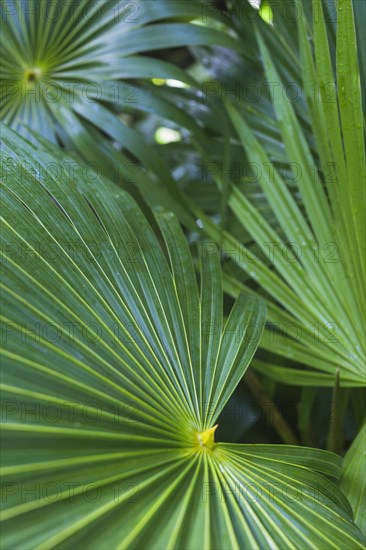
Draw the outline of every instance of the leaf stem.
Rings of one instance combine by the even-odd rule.
[[[274,428],[283,441],[285,443],[291,445],[301,445],[295,434],[273,401],[264,390],[263,386],[257,376],[250,370],[245,374],[245,380],[251,391],[263,410],[268,420]]]

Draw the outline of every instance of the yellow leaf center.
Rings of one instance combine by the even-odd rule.
[[[218,426],[219,425],[215,425],[214,427],[208,429],[203,432],[197,434],[198,441],[199,445],[208,449],[213,449],[215,446],[214,434]]]

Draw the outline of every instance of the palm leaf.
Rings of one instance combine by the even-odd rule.
[[[1,7],[1,14],[3,55],[1,61],[1,90],[0,117],[8,125],[32,141],[37,142],[36,133],[50,141],[67,147],[92,166],[94,170],[117,182],[137,183],[128,179],[129,171],[142,165],[150,174],[157,174],[168,186],[174,184],[171,175],[159,157],[154,155],[139,133],[128,125],[128,116],[142,110],[150,109],[201,136],[199,126],[168,102],[159,101],[148,82],[153,78],[175,79],[192,86],[197,86],[195,79],[178,67],[150,56],[152,51],[179,46],[218,43],[225,47],[242,48],[241,44],[221,26],[221,31],[190,23],[201,19],[203,6],[200,2],[182,4],[176,1],[150,0],[127,2],[108,0],[99,4],[88,0],[80,0],[58,4],[48,0],[41,2],[34,0],[5,0]],[[158,189],[159,202],[170,209],[172,200],[166,199],[167,190]],[[176,205],[176,213],[189,225],[188,214]],[[219,19],[219,14],[211,9],[210,19]],[[108,142],[103,146],[95,146],[107,136]]]
[[[217,255],[202,256],[200,293],[189,251],[175,217],[163,211],[155,213],[166,248],[162,246],[134,201],[127,194],[105,181],[83,182],[81,165],[76,168],[72,181],[65,170],[68,161],[40,150],[3,128],[3,290],[4,362],[2,385],[4,409],[3,440],[8,450],[2,465],[4,487],[2,541],[7,548],[75,548],[255,548],[334,547],[361,548],[361,533],[352,521],[350,505],[331,480],[339,477],[342,459],[330,452],[289,446],[235,445],[214,442],[215,421],[250,361],[258,343],[264,323],[265,308],[258,299],[240,296],[225,324],[222,320],[221,277]]]
[[[228,113],[249,161],[258,167],[257,178],[279,225],[273,224],[238,187],[233,187],[229,201],[230,209],[259,246],[263,257],[255,256],[248,248],[227,232],[223,234],[196,206],[192,206],[210,237],[227,250],[232,259],[260,285],[267,302],[269,323],[262,338],[261,347],[273,354],[268,360],[254,363],[260,371],[275,379],[293,384],[332,385],[339,366],[341,386],[365,386],[364,368],[365,354],[363,329],[365,316],[364,303],[365,214],[364,207],[365,155],[361,111],[361,96],[352,6],[352,2],[343,0],[339,3],[337,33],[337,69],[334,77],[324,18],[320,2],[314,5],[314,56],[309,45],[309,22],[304,14],[303,4],[298,1],[298,26],[299,48],[303,66],[303,84],[319,156],[319,162],[312,152],[295,107],[279,91],[273,93],[272,102],[290,166],[295,167],[295,193],[301,198],[302,206],[298,205],[294,195],[251,126],[232,104],[227,105]],[[268,82],[277,82],[281,91],[285,85],[269,51],[266,33],[257,32],[257,39]],[[233,296],[246,288],[228,276],[227,287]],[[330,82],[336,90],[335,78],[338,86],[337,103],[326,100]],[[292,360],[289,369],[277,363],[275,355]],[[299,364],[307,365],[310,370],[299,370]],[[342,58],[347,51],[347,60]]]
[[[347,496],[352,506],[356,522],[364,534],[366,534],[366,506],[364,476],[366,461],[366,425],[363,425],[346,454],[344,460],[341,477],[339,481],[339,485],[342,490]]]
[[[73,112],[75,105],[80,102],[90,107],[99,101],[110,103],[110,107],[121,105],[125,108],[139,103],[138,90],[132,85],[117,83],[121,79],[134,79],[169,78],[182,80],[192,85],[196,82],[187,72],[161,60],[135,55],[142,52],[182,45],[206,43],[221,43],[227,47],[241,48],[240,43],[226,33],[193,25],[173,22],[186,19],[191,20],[198,19],[202,14],[202,4],[190,3],[183,5],[179,2],[159,0],[120,4],[117,0],[108,0],[100,4],[79,1],[69,4],[56,5],[48,0],[42,4],[34,0],[20,1],[6,0],[2,5],[3,50],[1,82],[4,93],[0,116],[5,122],[23,133],[27,133],[27,125],[54,142],[63,137],[58,112],[59,104]],[[100,88],[104,81],[109,86],[110,94]],[[63,128],[68,134],[72,134],[72,128]],[[218,19],[218,14],[213,11],[210,16]],[[99,125],[99,130],[105,131],[105,127]],[[156,23],[165,19],[169,23]]]

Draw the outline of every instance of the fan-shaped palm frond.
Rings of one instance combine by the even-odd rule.
[[[26,131],[25,124],[54,141],[72,133],[72,129],[62,127],[64,109],[79,115],[79,102],[91,106],[99,102],[132,107],[139,103],[138,89],[117,83],[121,79],[133,80],[158,78],[183,80],[183,82],[195,83],[188,73],[172,65],[153,58],[135,55],[159,49],[203,43],[222,43],[235,48],[239,45],[232,37],[211,29],[183,23],[176,21],[199,19],[202,15],[202,5],[198,3],[167,2],[163,0],[153,1],[120,2],[116,0],[109,0],[99,3],[78,0],[72,3],[57,4],[48,0],[41,2],[34,0],[5,0],[2,5],[3,56],[1,62],[1,75],[4,94],[1,115],[5,122],[22,132]],[[211,17],[219,16],[213,10]]]
[[[224,444],[214,442],[215,420],[244,373],[257,346],[264,323],[264,307],[259,300],[241,294],[225,323],[223,319],[221,274],[217,255],[201,256],[201,291],[199,291],[188,246],[175,218],[167,212],[155,213],[166,248],[166,254],[135,202],[127,194],[102,180],[84,183],[80,165],[70,181],[63,161],[34,148],[9,130],[3,129],[3,300],[2,315],[5,347],[2,385],[4,409],[3,436],[8,450],[2,469],[4,484],[2,542],[8,548],[30,547],[35,548],[291,548],[295,547],[362,548],[361,534],[351,519],[350,505],[329,478],[338,478],[342,459],[326,451],[286,446]]]
[[[268,362],[256,361],[255,365],[261,372],[290,384],[333,385],[336,371],[340,368],[340,384],[348,386],[365,386],[365,341],[364,337],[365,307],[364,293],[365,281],[365,158],[362,105],[352,4],[351,0],[339,0],[336,47],[336,75],[333,74],[332,60],[321,2],[314,2],[312,31],[304,14],[303,4],[298,1],[298,33],[303,71],[303,89],[316,143],[317,156],[313,155],[294,106],[282,93],[285,84],[276,68],[261,32],[256,34],[268,82],[275,83],[272,100],[297,195],[301,198],[303,208],[299,207],[281,174],[250,126],[233,105],[228,104],[228,111],[249,161],[257,168],[258,180],[277,220],[279,231],[261,214],[238,188],[233,187],[229,202],[232,211],[259,246],[260,254],[254,254],[229,234],[223,235],[207,218],[203,221],[207,232],[218,243],[224,242],[234,261],[260,285],[267,299],[269,324],[261,341],[261,347],[300,365],[308,365],[308,370],[289,368]],[[242,286],[237,280],[227,277],[226,288],[234,297]],[[313,37],[314,53],[311,48],[309,37]],[[334,91],[329,102],[329,87]],[[202,217],[196,207],[196,216]]]
[[[1,6],[2,37],[1,80],[2,97],[0,107],[1,120],[33,141],[34,136],[30,129],[51,141],[68,147],[93,166],[94,170],[114,180],[131,181],[131,157],[146,168],[171,182],[171,177],[161,161],[149,149],[137,131],[129,126],[119,115],[141,110],[158,113],[199,134],[199,126],[173,104],[155,97],[153,89],[143,87],[153,78],[176,79],[195,86],[195,81],[187,72],[172,64],[145,54],[155,50],[188,45],[218,43],[236,48],[239,43],[227,33],[189,23],[202,17],[202,6],[200,2],[183,3],[179,1],[151,0],[124,2],[109,0],[100,3],[84,0],[69,2],[4,0]],[[126,152],[128,157],[118,155],[115,147],[97,147],[96,143],[106,136]],[[215,19],[215,10],[211,10],[211,17]]]

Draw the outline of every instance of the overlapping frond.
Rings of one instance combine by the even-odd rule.
[[[366,536],[366,493],[364,481],[364,474],[366,467],[366,425],[363,425],[346,454],[344,459],[341,476],[339,481],[339,485],[341,489],[347,497],[352,506],[354,514],[355,521]]]
[[[365,386],[365,341],[364,334],[365,312],[365,158],[362,102],[352,1],[342,0],[338,3],[338,21],[336,27],[336,51],[331,50],[321,2],[313,2],[313,21],[309,22],[304,3],[297,1],[297,30],[303,82],[297,89],[305,98],[315,146],[313,151],[298,111],[297,101],[292,101],[284,92],[288,83],[278,71],[269,49],[268,29],[263,33],[257,30],[256,35],[267,81],[272,84],[272,105],[285,149],[288,168],[291,174],[291,189],[248,119],[241,114],[233,103],[227,103],[227,110],[249,162],[255,168],[256,177],[276,219],[274,225],[237,186],[233,186],[229,202],[231,211],[257,244],[255,253],[228,232],[223,233],[193,205],[207,232],[262,289],[267,302],[269,323],[262,338],[261,347],[274,354],[268,361],[256,361],[255,366],[265,374],[286,383],[312,385],[333,385],[336,371],[340,368],[340,384],[346,386]],[[226,289],[234,296],[245,287],[229,274],[225,281]],[[289,368],[284,368],[276,355],[290,361]],[[334,74],[332,62],[333,53],[336,57]],[[307,371],[295,367],[306,364]]]

